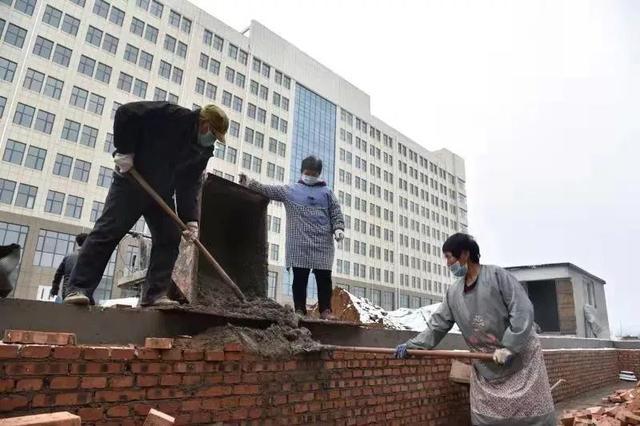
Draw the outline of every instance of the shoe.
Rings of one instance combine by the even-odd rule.
[[[63,301],[64,304],[69,304],[82,306],[86,306],[90,304],[90,299],[85,295],[81,293],[75,292],[73,292],[66,296]]]
[[[140,306],[147,307],[165,307],[178,306],[179,302],[170,299],[166,296],[162,296],[158,298],[151,302],[142,302],[141,301]]]
[[[300,319],[303,319],[307,317],[307,314],[301,310],[296,310],[295,313]]]
[[[321,313],[320,318],[323,320],[335,321],[337,318],[332,314],[331,310],[327,309],[328,310],[325,310]]]

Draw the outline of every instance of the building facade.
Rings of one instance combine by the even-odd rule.
[[[306,155],[315,154],[324,159],[324,177],[341,201],[346,221],[346,239],[337,246],[334,269],[335,283],[390,309],[424,305],[440,300],[450,280],[439,249],[448,235],[468,228],[464,160],[446,149],[430,151],[372,115],[368,95],[256,21],[241,33],[188,2],[173,0],[1,0],[0,5],[0,239],[0,245],[17,241],[24,246],[15,297],[40,298],[46,293],[58,261],[73,248],[73,235],[90,229],[101,211],[111,179],[113,142],[112,123],[115,111],[122,103],[141,100],[167,100],[191,108],[214,102],[226,109],[231,120],[226,146],[217,146],[208,170],[233,181],[241,171],[268,184],[286,184],[298,180],[300,162]],[[290,278],[284,264],[285,211],[280,203],[270,203],[268,219],[269,238],[269,295],[284,304],[291,301]],[[115,253],[101,285],[98,300],[126,296],[112,285],[138,257],[136,241],[125,238]],[[149,233],[142,219],[136,226],[138,231]],[[315,285],[311,282],[309,295],[315,298]]]

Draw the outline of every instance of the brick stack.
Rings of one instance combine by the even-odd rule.
[[[561,420],[562,426],[584,426],[588,425],[601,426],[617,426],[640,425],[640,383],[636,389],[628,390],[619,390],[608,397],[603,399],[603,406],[592,407],[585,410],[571,410],[565,411],[562,415]]]

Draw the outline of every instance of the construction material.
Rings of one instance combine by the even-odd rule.
[[[128,173],[156,202],[162,210],[170,216],[183,232],[188,230],[187,226],[144,179],[134,167]],[[193,242],[198,248],[202,254],[209,263],[220,276],[222,280],[233,292],[242,301],[246,300],[245,296],[235,283],[228,275],[202,243],[201,243],[199,239],[194,239]]]
[[[147,337],[145,341],[144,347],[148,349],[156,349],[167,350],[172,349],[173,343],[173,338],[165,338]]]
[[[631,425],[640,425],[640,384],[635,388],[618,390],[602,400],[603,405],[591,407],[584,410],[566,410],[562,415],[560,419],[563,426],[591,425],[601,426],[608,425],[622,426]]]
[[[175,422],[175,418],[159,411],[154,409],[151,409],[144,422],[143,426],[164,426],[173,425]]]
[[[485,361],[493,361],[493,357],[492,354],[486,353],[463,351],[449,350],[421,350],[409,349],[407,352],[409,356],[422,357],[433,357],[453,359],[457,358],[462,359],[471,359]],[[396,350],[393,348],[358,347],[341,346],[325,346],[325,349],[329,350],[350,352],[378,353],[383,354],[395,354]]]
[[[81,418],[68,412],[55,412],[57,413],[52,413],[33,415],[2,419],[0,419],[0,426],[76,426],[81,425]]]
[[[619,375],[619,379],[624,381],[633,382],[637,382],[638,380],[634,372],[630,371],[620,371]]]
[[[67,333],[49,332],[25,330],[14,330],[8,329],[4,331],[3,343],[10,343],[33,344],[43,344],[64,346],[69,345],[75,345],[77,341],[75,333]]]
[[[452,362],[449,378],[449,380],[456,383],[465,384],[470,384],[471,369],[472,367],[468,364],[458,361],[455,358]]]
[[[564,379],[559,379],[555,384],[550,387],[550,391],[552,391],[557,388],[560,384],[564,383],[567,381]]]

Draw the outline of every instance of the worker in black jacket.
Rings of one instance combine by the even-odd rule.
[[[146,281],[142,290],[140,306],[159,306],[177,304],[166,296],[175,262],[177,258],[180,239],[180,230],[172,220],[135,181],[127,176],[127,172],[134,166],[170,207],[176,206],[179,217],[187,224],[188,230],[182,234],[188,239],[198,238],[198,200],[200,193],[203,172],[213,152],[215,140],[225,143],[225,135],[229,125],[228,118],[222,109],[211,104],[194,111],[169,103],[144,101],[125,104],[117,109],[114,121],[115,171],[102,214],[89,235],[79,256],[69,282],[69,292],[63,302],[78,305],[94,304],[93,293],[98,285],[111,255],[120,240],[143,215],[152,235],[152,247]]]
[[[87,233],[81,233],[75,237],[76,247],[74,251],[63,258],[57,269],[52,282],[52,287],[49,296],[51,298],[58,296],[60,292],[60,284],[63,283],[62,288],[62,299],[69,293],[68,289],[68,285],[71,273],[76,263],[80,251],[88,235]]]

